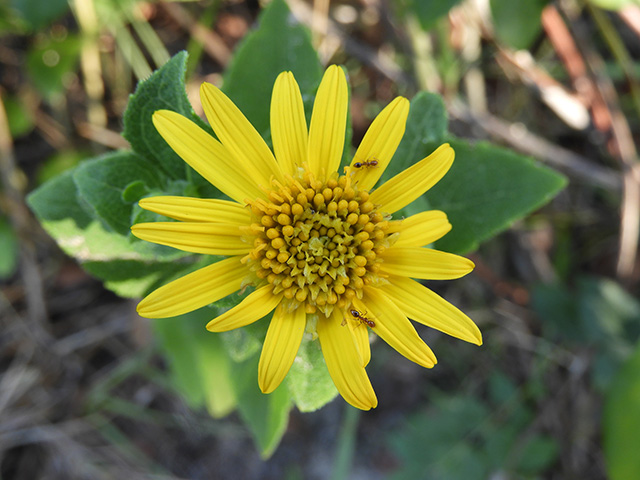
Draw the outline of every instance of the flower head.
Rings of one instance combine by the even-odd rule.
[[[348,102],[347,82],[342,69],[333,65],[326,70],[316,97],[308,130],[300,90],[291,72],[282,72],[275,82],[271,104],[272,151],[232,101],[213,85],[202,84],[201,97],[205,113],[219,141],[186,118],[172,111],[156,111],[152,122],[166,141],[184,160],[232,200],[179,197],[155,197],[142,199],[139,206],[179,221],[136,224],[131,229],[138,238],[192,252],[229,257],[158,288],[138,304],[138,313],[149,318],[175,316],[208,305],[249,284],[256,289],[237,305],[208,323],[209,331],[220,332],[242,327],[273,313],[260,358],[258,377],[261,390],[268,394],[282,382],[293,362],[305,332],[316,333],[330,374],[339,392],[351,405],[367,411],[378,403],[365,369],[370,359],[369,331],[375,333],[405,357],[429,369],[437,362],[433,352],[420,338],[408,318],[469,342],[481,344],[481,335],[475,324],[463,313],[414,279],[454,279],[471,272],[474,263],[463,257],[423,247],[445,235],[451,227],[444,212],[428,211],[397,221],[391,215],[423,194],[449,170],[455,156],[448,144],[373,190],[403,137],[410,102],[398,96],[374,119],[349,167],[338,173],[344,147]]]

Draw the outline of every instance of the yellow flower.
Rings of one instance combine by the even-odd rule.
[[[426,211],[402,220],[392,220],[391,215],[425,193],[450,169],[455,151],[447,144],[373,191],[402,138],[409,109],[408,99],[397,97],[375,118],[344,175],[337,173],[343,152],[348,108],[348,85],[341,67],[328,67],[318,90],[308,130],[300,90],[291,72],[281,72],[275,83],[270,107],[273,152],[233,102],[215,86],[206,83],[201,86],[201,102],[219,142],[190,120],[174,112],[164,110],[153,113],[153,125],[180,157],[232,200],[206,199],[167,196],[142,199],[139,206],[179,221],[136,224],[131,230],[138,238],[190,252],[229,257],[158,288],[139,303],[138,313],[149,318],[177,316],[212,303],[250,284],[256,289],[237,305],[209,322],[206,329],[218,333],[248,325],[273,312],[259,362],[259,386],[264,393],[270,393],[281,383],[293,363],[305,332],[317,335],[330,374],[339,392],[350,405],[366,410],[377,406],[377,399],[365,370],[370,358],[369,329],[407,358],[429,369],[437,363],[433,352],[420,338],[408,318],[466,341],[481,345],[480,330],[466,315],[414,279],[442,280],[460,278],[475,267],[469,259],[423,247],[445,235],[451,227],[443,211]]]

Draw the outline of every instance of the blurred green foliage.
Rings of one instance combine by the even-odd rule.
[[[525,49],[529,47],[540,33],[542,28],[540,17],[543,9],[549,0],[521,0],[517,2],[509,0],[490,0],[491,11],[494,22],[497,37],[507,45],[517,49]]]
[[[605,9],[614,10],[619,10],[627,6],[640,5],[640,0],[589,0],[589,2],[597,6]]]
[[[605,457],[607,462],[607,468],[611,480],[626,480],[640,477],[640,456],[638,456],[638,433],[640,429],[640,370],[640,343],[638,343],[633,354],[628,359],[612,380],[612,385],[606,396],[603,421],[603,440]]]
[[[41,30],[48,26],[50,23],[64,15],[69,9],[69,0],[49,0],[45,1],[39,0],[10,0],[10,5],[22,18],[32,30]]]
[[[431,404],[426,411],[414,415],[406,420],[404,426],[390,435],[390,443],[396,455],[401,459],[402,467],[389,478],[396,480],[483,480],[497,476],[508,478],[535,478],[555,462],[559,453],[557,444],[553,439],[532,429],[533,411],[522,397],[522,392],[503,374],[497,371],[490,378],[489,398],[486,402],[477,397],[459,395],[430,394]]]
[[[545,338],[552,339],[574,347],[593,348],[595,356],[592,378],[594,384],[600,391],[605,392],[609,389],[612,380],[623,362],[629,357],[640,337],[640,303],[612,280],[589,277],[577,278],[576,285],[572,288],[562,284],[539,285],[533,292],[532,304],[542,322],[543,334]]]
[[[565,285],[547,285],[538,287],[534,292],[533,303],[541,319],[545,337],[573,347],[593,350],[594,359],[591,377],[593,384],[604,394],[603,439],[608,471],[612,480],[623,480],[640,477],[640,462],[636,453],[639,447],[640,407],[640,301],[630,295],[612,280],[586,277],[578,279],[574,288],[570,288]]]
[[[17,268],[18,260],[18,240],[14,232],[12,227],[5,217],[0,216],[0,279],[4,279],[9,277],[14,274]]]
[[[74,75],[78,63],[81,44],[80,36],[64,33],[60,38],[54,35],[38,35],[35,42],[31,48],[27,57],[27,72],[32,83],[44,98],[51,100],[54,96],[62,94],[68,86],[70,76]]]

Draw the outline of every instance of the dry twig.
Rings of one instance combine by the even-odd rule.
[[[19,239],[20,255],[20,271],[25,291],[30,324],[32,328],[30,332],[38,343],[46,345],[50,338],[47,332],[47,315],[43,283],[38,264],[35,246],[32,241],[32,233],[34,229],[31,224],[32,218],[25,202],[20,183],[20,176],[17,169],[13,152],[12,140],[4,105],[0,99],[0,175],[2,179],[4,198],[6,205],[6,210],[14,230]]]
[[[532,133],[522,124],[511,123],[490,114],[475,115],[461,102],[454,102],[448,106],[448,111],[453,117],[463,121],[482,131],[490,137],[496,138],[517,150],[540,159],[565,173],[569,176],[585,183],[612,191],[619,191],[621,187],[621,181],[618,173],[610,169],[602,167],[571,151],[567,150]]]
[[[199,41],[203,46],[208,55],[224,67],[228,64],[231,58],[231,52],[222,39],[214,32],[204,27],[185,9],[176,3],[166,2],[160,2],[158,5],[180,26],[189,32],[190,36]]]

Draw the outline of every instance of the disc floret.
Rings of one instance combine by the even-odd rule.
[[[295,178],[288,175],[283,184],[272,178],[272,188],[266,192],[269,200],[259,199],[248,201],[252,213],[252,223],[248,230],[247,238],[253,245],[253,249],[244,259],[258,278],[258,285],[272,284],[274,294],[282,293],[294,308],[303,306],[308,313],[322,312],[329,317],[334,308],[347,309],[354,298],[362,298],[364,285],[381,283],[382,279],[379,272],[380,255],[389,245],[389,222],[369,199],[369,193],[351,182],[351,172],[347,166],[344,176],[332,175],[327,181],[318,180],[307,168],[300,168]]]

